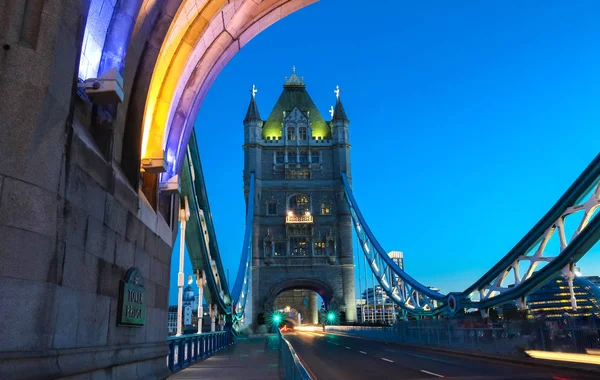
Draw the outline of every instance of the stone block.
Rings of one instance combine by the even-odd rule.
[[[104,221],[107,226],[118,233],[125,234],[126,230],[127,222],[127,211],[115,198],[109,195],[106,196],[105,213]]]
[[[67,245],[66,247],[65,262],[62,285],[71,288],[90,293],[96,293],[97,285],[99,278],[99,258],[74,246]]]
[[[159,342],[164,339],[168,335],[167,328],[167,324],[168,322],[166,318],[162,322],[160,313],[158,309],[148,307],[146,311],[147,313],[147,320],[146,325],[150,327],[146,329],[146,342]]]
[[[170,268],[171,270],[170,264],[164,264],[162,270],[162,283],[160,283],[168,288],[170,285]]]
[[[80,248],[85,250],[85,244],[87,232],[88,214],[82,209],[75,206],[69,202],[66,202],[62,213],[59,217],[62,221],[63,228],[60,229],[58,234],[59,240],[63,240],[66,244]]]
[[[150,272],[150,256],[142,249],[138,246],[136,249],[134,259],[134,266],[138,268],[142,273],[145,278],[149,278]]]
[[[61,105],[52,98],[43,82],[36,82],[32,78],[38,75],[43,75],[44,70],[33,66],[25,67],[12,61],[17,67],[11,68],[11,60],[3,60],[3,78],[10,78],[8,83],[4,82],[0,89],[0,97],[3,101],[2,108],[2,126],[0,126],[0,148],[3,160],[0,161],[0,170],[4,175],[13,177],[38,186],[49,191],[57,192],[60,179],[60,173],[63,163],[62,157],[64,146],[64,131],[65,121],[68,114],[68,105]],[[14,53],[19,52],[16,48]]]
[[[77,347],[90,347],[106,345],[107,341],[110,306],[110,298],[105,296],[93,294],[81,293],[78,302],[79,308],[76,316],[78,320],[76,343]]]
[[[108,368],[92,372],[90,375],[91,375],[91,380],[107,380],[116,379],[113,376],[114,367],[110,367],[112,368]]]
[[[145,231],[145,227],[137,217],[136,215],[130,212],[127,216],[126,233],[126,238],[130,241],[134,243],[143,247]]]
[[[110,262],[114,262],[115,257],[116,233],[108,228],[100,221],[92,217],[88,217],[88,224],[85,249],[89,253]]]
[[[156,283],[163,285],[162,276],[162,270],[163,264],[159,261],[158,261],[156,257],[151,257],[150,260],[150,271],[149,278]]]
[[[56,328],[53,339],[53,349],[70,348],[76,346],[77,331],[79,307],[79,300],[84,297],[88,296],[90,294],[66,287],[57,287],[57,303],[56,324]]]
[[[137,213],[138,204],[139,204],[138,192],[134,190],[132,186],[128,180],[122,172],[120,168],[114,168],[114,196],[117,201],[128,211],[133,213]]]
[[[144,326],[136,328],[130,328],[130,342],[133,344],[141,343],[145,343],[146,341],[146,329],[147,331],[149,325],[149,321],[147,317],[146,322]]]
[[[152,257],[156,256],[157,248],[157,244],[158,236],[150,230],[146,230],[145,233],[144,246],[144,250]]]
[[[55,325],[56,305],[56,286],[39,281],[23,280],[0,277],[0,301],[2,306],[0,309],[0,351],[17,351],[42,350],[51,349]]]
[[[111,166],[97,149],[96,144],[92,137],[88,135],[88,131],[84,130],[79,124],[74,124],[74,131],[72,142],[72,161],[77,165],[79,170],[85,172],[94,185],[98,185],[107,191],[111,191],[114,186],[114,177],[113,170]]]
[[[113,263],[108,262],[104,260],[98,260],[98,271],[97,294],[108,296],[114,298],[118,298],[119,294],[119,288],[120,280],[125,277],[126,270]]]
[[[67,185],[67,199],[74,205],[82,209],[99,220],[103,221],[105,210],[104,211],[106,200],[106,191],[95,183],[95,181],[86,173],[78,167],[74,166],[71,171]]]
[[[166,357],[166,356],[164,357],[158,358],[151,360],[151,367],[152,373],[155,377],[160,379],[164,378],[168,378],[171,374],[168,368]]]
[[[117,326],[118,310],[118,299],[110,299],[110,321],[108,327],[108,345],[120,345],[127,344],[131,343],[131,330],[136,328]]]
[[[115,379],[136,379],[141,378],[137,376],[137,368],[138,364],[136,363],[130,363],[132,364],[128,364],[115,367],[113,373]]]
[[[57,200],[56,194],[33,185],[6,176],[3,181],[3,189],[0,200],[0,224],[2,224],[34,232],[54,238],[56,237],[57,211],[61,206],[61,202]]]
[[[156,284],[155,288],[155,292],[154,303],[155,307],[160,309],[167,310],[168,306],[169,296],[169,289],[168,285],[167,287]]]
[[[157,239],[157,249],[156,256],[158,260],[167,265],[170,266],[173,249],[173,247],[169,245],[164,241],[161,239]]]
[[[155,289],[157,285],[156,283],[146,278],[144,283],[145,289],[145,303],[147,307],[155,307]]]
[[[61,377],[57,380],[90,380],[91,378],[91,373],[87,372],[89,373],[80,374],[71,376],[63,377]]]
[[[126,270],[134,265],[135,244],[128,240],[127,240],[121,235],[117,234],[116,243],[115,263]]]
[[[47,236],[21,229],[4,226],[0,226],[0,276],[37,281],[47,279],[48,275],[52,268],[56,269],[57,256],[56,251],[56,240]]]

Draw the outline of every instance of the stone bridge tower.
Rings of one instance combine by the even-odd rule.
[[[261,119],[256,102],[254,85],[244,124],[244,171],[245,193],[247,198],[250,173],[255,173],[255,205],[252,256],[252,319],[255,324],[263,324],[266,316],[283,302],[301,312],[305,323],[317,323],[317,294],[321,296],[327,308],[339,311],[342,320],[356,321],[355,292],[351,217],[343,195],[341,172],[346,172],[351,179],[348,122],[337,88],[336,93],[336,106],[330,110],[331,121],[324,119],[308,94],[303,78],[298,78],[293,67],[293,75],[286,79],[282,92],[269,117],[265,120]]]

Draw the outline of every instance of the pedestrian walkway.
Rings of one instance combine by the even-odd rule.
[[[275,333],[261,336],[247,338],[241,336],[237,338],[237,342],[208,358],[197,362],[193,365],[173,375],[168,379],[197,379],[210,380],[214,379],[225,380],[233,379],[260,380],[279,379],[279,368],[280,348],[279,339]]]

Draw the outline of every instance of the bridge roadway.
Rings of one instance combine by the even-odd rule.
[[[286,339],[290,342],[313,377],[320,380],[327,379],[431,379],[445,377],[459,379],[553,379],[585,380],[598,378],[578,371],[572,371],[530,366],[466,356],[467,355],[440,352],[392,343],[385,343],[321,332],[296,331],[285,334]]]

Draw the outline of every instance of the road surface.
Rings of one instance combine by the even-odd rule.
[[[496,361],[456,354],[433,351],[390,343],[386,343],[320,332],[297,331],[283,335],[292,345],[313,376],[320,380],[341,379],[345,380],[358,379],[376,380],[385,379],[432,379],[444,377],[458,379],[554,379],[585,380],[598,378],[578,371],[576,372],[515,364],[502,361]]]

